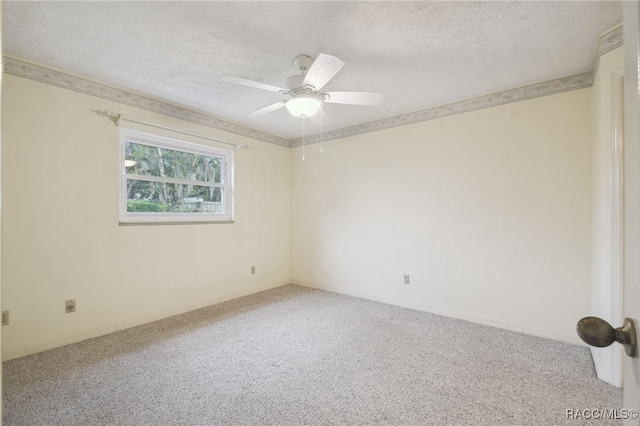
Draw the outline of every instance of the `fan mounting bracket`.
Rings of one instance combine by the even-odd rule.
[[[302,73],[305,74],[308,69],[310,68],[313,63],[314,59],[311,57],[307,55],[302,54],[295,57],[293,62],[294,62]]]

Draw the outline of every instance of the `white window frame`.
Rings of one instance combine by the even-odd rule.
[[[120,192],[119,223],[124,224],[164,224],[233,222],[234,188],[233,184],[234,172],[234,151],[198,144],[128,129],[120,128]],[[195,184],[202,186],[222,187],[224,209],[222,213],[171,213],[127,212],[127,179],[133,179],[143,181],[163,182],[181,184],[194,184],[194,181],[186,181],[178,179],[136,175],[127,173],[125,165],[126,147],[126,142],[131,142],[156,147],[186,152],[199,155],[223,157],[223,169],[221,175],[221,183],[205,182],[199,182]]]

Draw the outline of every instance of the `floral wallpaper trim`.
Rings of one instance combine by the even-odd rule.
[[[598,48],[597,57],[599,57],[618,47],[620,47],[623,43],[623,28],[621,24],[620,24],[601,36],[600,39]]]
[[[247,137],[286,147],[302,146],[302,139],[289,140],[204,114],[91,81],[5,56],[4,61],[4,72],[13,75],[76,91],[132,106]],[[314,135],[305,138],[305,144],[317,143],[429,120],[553,94],[590,87],[593,83],[593,72],[581,74],[495,93],[371,122]],[[601,56],[622,45],[623,41],[623,29],[620,25],[601,35],[593,69],[596,70]]]
[[[305,144],[311,144],[390,128],[449,116],[534,98],[592,86],[591,72],[518,88],[439,106],[359,125],[315,135],[305,138]],[[292,140],[291,147],[302,146],[302,139]]]
[[[98,97],[195,123],[270,143],[287,147],[291,144],[288,140],[223,120],[218,118],[193,111],[105,85],[29,63],[4,56],[4,72],[13,75]]]
[[[623,32],[622,23],[606,33],[600,36],[599,44],[593,68],[594,72],[598,69],[599,61],[601,56],[623,45]],[[595,79],[595,74],[591,77]]]

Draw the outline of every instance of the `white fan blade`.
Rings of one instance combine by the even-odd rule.
[[[255,81],[237,77],[227,76],[222,78],[222,80],[232,83],[246,86],[265,90],[275,92],[279,92],[286,91],[286,89]]]
[[[343,61],[334,56],[323,54],[321,53],[315,60],[309,69],[304,79],[303,84],[313,86],[317,92],[336,75],[345,64]]]
[[[252,112],[246,115],[248,117],[255,117],[267,114],[285,106],[286,102],[287,101],[281,101],[279,102],[265,107]]]
[[[323,101],[329,103],[346,104],[357,105],[376,106],[381,104],[384,98],[383,93],[365,92],[351,92],[342,91],[338,92],[327,92],[322,94],[329,97]]]

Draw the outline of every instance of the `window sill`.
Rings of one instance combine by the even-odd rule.
[[[169,222],[171,221],[163,222],[119,222],[119,226],[139,226],[176,225],[190,225],[213,224],[233,224],[235,223],[234,219],[229,221],[183,221]]]

